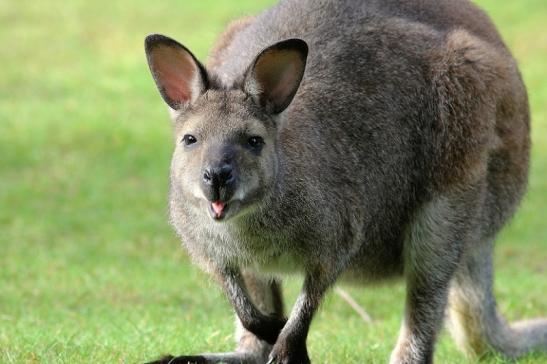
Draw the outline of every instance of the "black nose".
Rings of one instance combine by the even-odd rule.
[[[236,182],[235,172],[231,164],[223,164],[222,166],[205,168],[203,172],[202,183],[201,187],[204,194],[207,199],[214,202],[219,200],[228,201],[234,193]]]
[[[203,181],[206,185],[217,188],[221,188],[226,186],[230,184],[234,181],[233,171],[232,166],[228,164],[224,164],[223,166],[219,167],[209,167],[204,170]]]

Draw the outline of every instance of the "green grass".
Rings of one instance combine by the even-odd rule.
[[[188,260],[167,223],[166,196],[171,140],[168,116],[149,74],[143,52],[143,37],[155,31],[175,36],[203,59],[214,39],[231,18],[254,13],[270,4],[272,0],[218,1],[60,1],[0,0],[0,293],[0,363],[136,363],[167,352],[182,353],[230,349],[233,345],[233,313],[215,285]],[[533,116],[533,139],[532,166],[529,192],[518,215],[500,236],[496,254],[496,290],[501,310],[510,319],[547,315],[547,91],[547,3],[543,0],[504,2],[485,0],[479,2],[489,11],[520,63],[529,90]],[[364,288],[347,288],[377,321],[369,327],[336,295],[329,295],[313,325],[308,342],[312,360],[317,363],[385,363],[396,340],[402,310],[403,284]],[[436,357],[438,363],[466,362],[446,334],[441,337]],[[289,302],[293,301],[300,281],[287,283]],[[530,355],[522,363],[545,363],[547,356]],[[492,358],[485,363],[502,363],[501,359]]]

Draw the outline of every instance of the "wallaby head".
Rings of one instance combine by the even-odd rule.
[[[161,95],[172,111],[176,145],[173,156],[171,169],[171,188],[175,190],[173,203],[184,205],[199,214],[207,214],[215,220],[225,220],[249,211],[267,198],[275,183],[278,161],[276,152],[278,115],[288,107],[296,93],[304,73],[307,55],[307,44],[299,39],[290,39],[275,44],[261,51],[236,83],[231,85],[221,85],[215,74],[205,68],[187,48],[170,38],[160,35],[151,35],[146,38],[145,47],[150,69]]]

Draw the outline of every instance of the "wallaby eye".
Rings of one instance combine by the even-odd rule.
[[[258,136],[252,136],[247,139],[247,141],[248,145],[253,148],[260,148],[264,143],[264,141],[262,137]]]
[[[197,142],[197,140],[193,135],[185,134],[182,139],[182,143],[187,146],[193,144]]]

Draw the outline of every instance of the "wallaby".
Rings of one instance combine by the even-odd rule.
[[[238,316],[238,345],[234,352],[160,358],[156,363],[310,363],[305,343],[310,323],[325,294],[340,278],[365,283],[397,275],[405,277],[407,292],[403,324],[389,363],[432,363],[435,342],[448,307],[455,338],[462,348],[480,355],[497,351],[513,359],[529,351],[547,350],[547,319],[507,324],[498,314],[492,290],[492,253],[495,236],[514,212],[526,188],[530,144],[527,94],[516,64],[487,15],[468,0],[285,0],[254,17],[233,23],[214,48],[207,68],[186,47],[163,35],[148,35],[145,46],[150,71],[174,119],[175,147],[171,165],[170,192],[170,220],[194,262],[218,280]],[[287,320],[284,316],[279,273],[302,273],[303,287]]]

